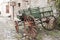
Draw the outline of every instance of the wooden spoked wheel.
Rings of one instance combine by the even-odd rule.
[[[33,18],[29,16],[28,16],[24,18],[24,28],[25,32],[29,39],[30,37],[31,39],[31,40],[35,39],[37,34],[36,26]]]
[[[48,17],[50,18],[46,18],[45,22],[43,23],[43,27],[46,29],[51,30],[55,28],[55,23],[56,25],[55,20],[55,18],[53,17]]]

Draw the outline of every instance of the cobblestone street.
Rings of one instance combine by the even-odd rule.
[[[39,33],[37,38],[39,38],[36,40],[60,40],[60,31],[58,30],[54,30],[50,31],[44,30],[45,31],[40,31],[40,33]]]
[[[0,40],[23,40],[21,38],[21,34],[17,34],[14,26],[14,22],[7,18],[0,18]],[[38,36],[37,35],[37,40],[60,40],[60,31],[56,29],[55,29],[51,31],[49,31],[42,29],[41,31],[40,29]],[[21,27],[22,27],[22,26],[21,25]],[[20,29],[21,29],[21,28],[20,27]],[[21,32],[20,31],[20,33],[21,33]],[[24,40],[25,40],[25,39],[24,38]]]
[[[14,22],[10,20],[7,18],[0,18],[0,40],[17,40],[15,37],[16,33],[14,25]]]

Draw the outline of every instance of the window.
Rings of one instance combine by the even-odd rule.
[[[9,13],[9,5],[6,5],[6,13]]]
[[[22,6],[21,5],[21,3],[18,3],[18,7]]]

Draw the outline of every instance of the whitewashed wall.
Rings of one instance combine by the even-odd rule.
[[[46,7],[47,5],[47,0],[37,0],[39,1],[35,0],[31,0],[31,7]]]
[[[10,6],[10,2],[9,4],[7,3],[9,2],[11,1],[9,0],[1,0],[0,5],[1,16],[5,16],[5,17],[9,15],[12,15],[12,7]],[[6,5],[8,5],[9,5],[9,9],[9,13],[6,13]]]
[[[44,7],[48,6],[47,0],[28,0],[28,3],[23,0],[14,0],[16,1],[15,12],[15,17],[17,13],[18,15],[18,10],[30,8],[28,7]],[[18,8],[18,3],[21,3],[21,6],[19,7]]]
[[[29,5],[28,3],[27,5],[27,1],[26,3],[24,0],[16,0],[16,3],[21,3],[21,7],[19,7],[24,9],[28,7],[39,7],[37,6],[42,7],[43,7],[47,6],[48,2],[47,4],[47,0],[28,0]]]

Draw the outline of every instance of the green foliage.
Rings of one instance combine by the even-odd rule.
[[[58,9],[59,11],[60,9],[60,0],[56,0],[56,6]]]
[[[48,0],[48,2],[50,2],[55,1],[55,5],[58,10],[60,11],[60,0]]]
[[[60,15],[57,19],[57,26],[59,26],[60,28]]]

